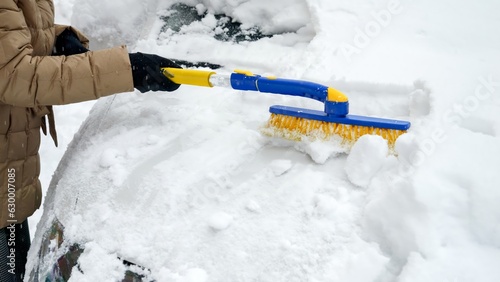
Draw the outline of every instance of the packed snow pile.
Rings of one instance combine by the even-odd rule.
[[[411,120],[413,127],[390,148],[380,136],[364,136],[349,150],[330,142],[306,141],[299,143],[273,139],[260,133],[269,116],[268,106],[276,104],[321,110],[321,103],[303,98],[211,88],[183,86],[174,93],[126,93],[99,100],[67,150],[46,194],[43,217],[38,225],[27,268],[34,267],[42,238],[56,217],[65,227],[65,239],[86,248],[71,281],[118,281],[125,271],[121,258],[146,268],[146,278],[158,281],[492,281],[500,280],[500,188],[500,75],[499,59],[500,37],[491,36],[500,22],[496,14],[500,6],[496,1],[473,3],[466,1],[332,1],[327,0],[247,1],[212,0],[158,1],[93,1],[59,4],[57,12],[72,14],[72,24],[84,30],[100,49],[113,44],[129,43],[129,50],[192,61],[206,61],[223,65],[219,72],[230,72],[236,68],[247,68],[259,74],[309,80],[339,88],[349,96],[352,114]],[[228,41],[216,39],[219,14],[232,18],[242,30],[256,28],[265,36],[256,40]],[[164,23],[173,4],[192,6],[199,17],[174,30]]]
[[[375,176],[382,167],[389,154],[389,148],[386,140],[379,136],[375,135],[365,135],[358,140],[353,147],[346,161],[345,171],[350,182],[364,188],[368,187],[373,176]]]

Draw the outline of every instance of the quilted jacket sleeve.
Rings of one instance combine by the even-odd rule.
[[[23,107],[33,107],[41,105],[53,105],[66,104],[95,99],[104,96],[133,90],[133,82],[128,52],[124,46],[71,56],[32,56],[33,50],[31,43],[31,35],[21,11],[14,0],[0,0],[0,103]],[[53,28],[50,32],[56,32]]]
[[[71,29],[78,37],[80,41],[85,48],[89,49],[89,39],[81,32],[77,29],[71,26],[64,25],[60,25],[56,24],[55,27],[55,33],[56,37],[60,35],[65,29]]]

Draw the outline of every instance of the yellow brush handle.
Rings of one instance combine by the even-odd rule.
[[[162,68],[163,74],[175,83],[180,84],[185,84],[189,85],[209,87],[213,87],[209,80],[211,75],[216,74],[216,72],[212,71],[197,70],[191,69],[169,68]]]

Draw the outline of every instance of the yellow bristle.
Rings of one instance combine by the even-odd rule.
[[[367,134],[378,135],[387,140],[390,146],[393,146],[399,136],[405,133],[406,131],[399,130],[375,128],[373,127],[357,126],[313,120],[277,114],[271,114],[268,124],[264,132],[268,135],[276,136],[296,141],[300,141],[305,137],[307,138],[327,140],[335,136],[339,136],[345,143],[353,143],[362,136]]]

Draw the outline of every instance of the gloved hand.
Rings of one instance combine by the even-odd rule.
[[[173,91],[179,88],[180,85],[175,83],[170,80],[161,72],[161,68],[165,67],[178,68],[182,68],[170,60],[156,55],[141,53],[129,53],[132,70],[133,81],[134,87],[143,93],[149,91]]]
[[[67,56],[84,53],[90,51],[84,47],[80,41],[75,33],[70,29],[65,29],[57,38],[54,48],[53,55],[58,56],[64,55]]]

